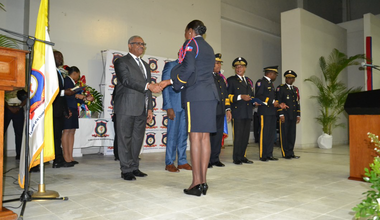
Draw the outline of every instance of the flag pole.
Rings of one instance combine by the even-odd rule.
[[[32,195],[32,198],[35,199],[55,198],[59,197],[59,193],[55,191],[51,190],[45,190],[44,177],[44,149],[42,149],[40,155],[40,183],[38,186],[38,192],[34,192]]]

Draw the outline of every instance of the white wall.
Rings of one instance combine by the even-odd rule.
[[[216,51],[221,51],[221,6],[220,0],[193,0],[189,1],[183,0],[167,0],[163,1],[147,0],[134,1],[130,0],[114,0],[110,1],[98,0],[50,0],[49,12],[50,38],[55,44],[55,48],[63,53],[65,60],[65,64],[78,66],[82,74],[86,75],[88,85],[98,89],[103,69],[101,55],[101,50],[111,49],[127,51],[127,41],[131,35],[140,35],[147,44],[146,53],[162,57],[176,57],[179,49],[184,41],[184,29],[189,22],[195,19],[203,20],[207,28],[206,39]],[[0,26],[17,32],[23,32],[24,22],[24,0],[1,0],[8,12],[0,12]],[[30,2],[30,15],[29,24],[24,24],[30,27],[29,34],[34,35],[40,0],[25,0]],[[9,149],[14,149],[14,139],[13,132],[8,132],[7,142]],[[8,130],[13,131],[11,125]]]
[[[372,63],[378,65],[380,65],[380,18],[375,16],[371,14],[365,14],[364,17],[364,43],[367,36],[371,36],[372,38]],[[373,89],[380,89],[380,71],[373,69],[372,71],[372,75]]]
[[[301,122],[297,127],[297,136],[296,147],[315,147],[317,138],[322,132],[321,125],[317,124],[314,118],[319,114],[317,102],[309,97],[315,95],[317,90],[309,83],[303,81],[313,75],[322,76],[319,66],[319,57],[324,55],[325,59],[335,47],[342,52],[346,53],[346,30],[336,25],[321,18],[302,9],[295,9],[281,14],[282,58],[283,69],[292,69],[296,72],[298,76],[294,85],[299,86],[301,99]],[[348,129],[337,128],[333,132],[333,144],[348,143]],[[347,82],[347,74],[342,72],[342,78],[343,82]],[[347,118],[342,114],[341,121],[347,124]]]

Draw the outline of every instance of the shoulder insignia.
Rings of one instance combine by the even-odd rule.
[[[261,82],[259,80],[256,84],[257,87],[260,87],[261,86]]]

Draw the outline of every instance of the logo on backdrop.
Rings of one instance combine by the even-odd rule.
[[[112,61],[112,65],[109,67],[114,68],[114,63],[118,58],[123,57],[123,54],[119,52],[114,52],[113,55]]]
[[[156,123],[156,116],[157,115],[153,114],[152,121],[149,123],[147,123],[147,127],[145,127],[149,129],[153,129],[157,128]]]
[[[157,96],[153,95],[152,96],[152,97],[153,110],[155,110],[155,111],[159,109],[157,108],[156,107],[157,103],[156,102]]]
[[[168,122],[168,116],[165,114],[161,115],[163,116],[162,123],[161,129],[162,128],[167,128]]]
[[[167,143],[167,134],[168,133],[164,132],[162,134],[162,141],[161,139],[162,144],[159,145],[162,147],[166,147]]]
[[[110,88],[114,88],[117,84],[117,80],[116,73],[114,72],[112,73],[111,84],[109,86]]]
[[[94,131],[96,133],[91,135],[94,137],[108,137],[109,135],[107,133],[107,122],[109,121],[102,119],[97,119],[96,121],[95,119],[96,125]]]
[[[146,146],[144,147],[156,147],[157,145],[155,143],[156,139],[155,141],[155,133],[153,132],[148,132],[150,133],[146,133]]]
[[[157,73],[160,71],[157,71],[158,67],[157,62],[159,60],[153,57],[151,57],[147,59],[149,59],[149,65],[152,73]]]

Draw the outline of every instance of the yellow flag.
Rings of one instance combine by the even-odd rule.
[[[39,41],[35,41],[33,53],[33,60],[30,84],[30,100],[29,123],[28,136],[29,134],[29,152],[25,152],[25,143],[23,142],[20,160],[19,181],[19,185],[24,189],[25,173],[24,167],[26,162],[24,154],[29,153],[29,169],[34,166],[38,165],[40,162],[39,156],[42,149],[44,149],[44,162],[53,160],[55,156],[54,149],[53,112],[52,104],[59,91],[59,87],[52,47],[49,45]],[[48,30],[48,0],[41,0],[36,27],[35,38],[44,41],[50,41]]]

